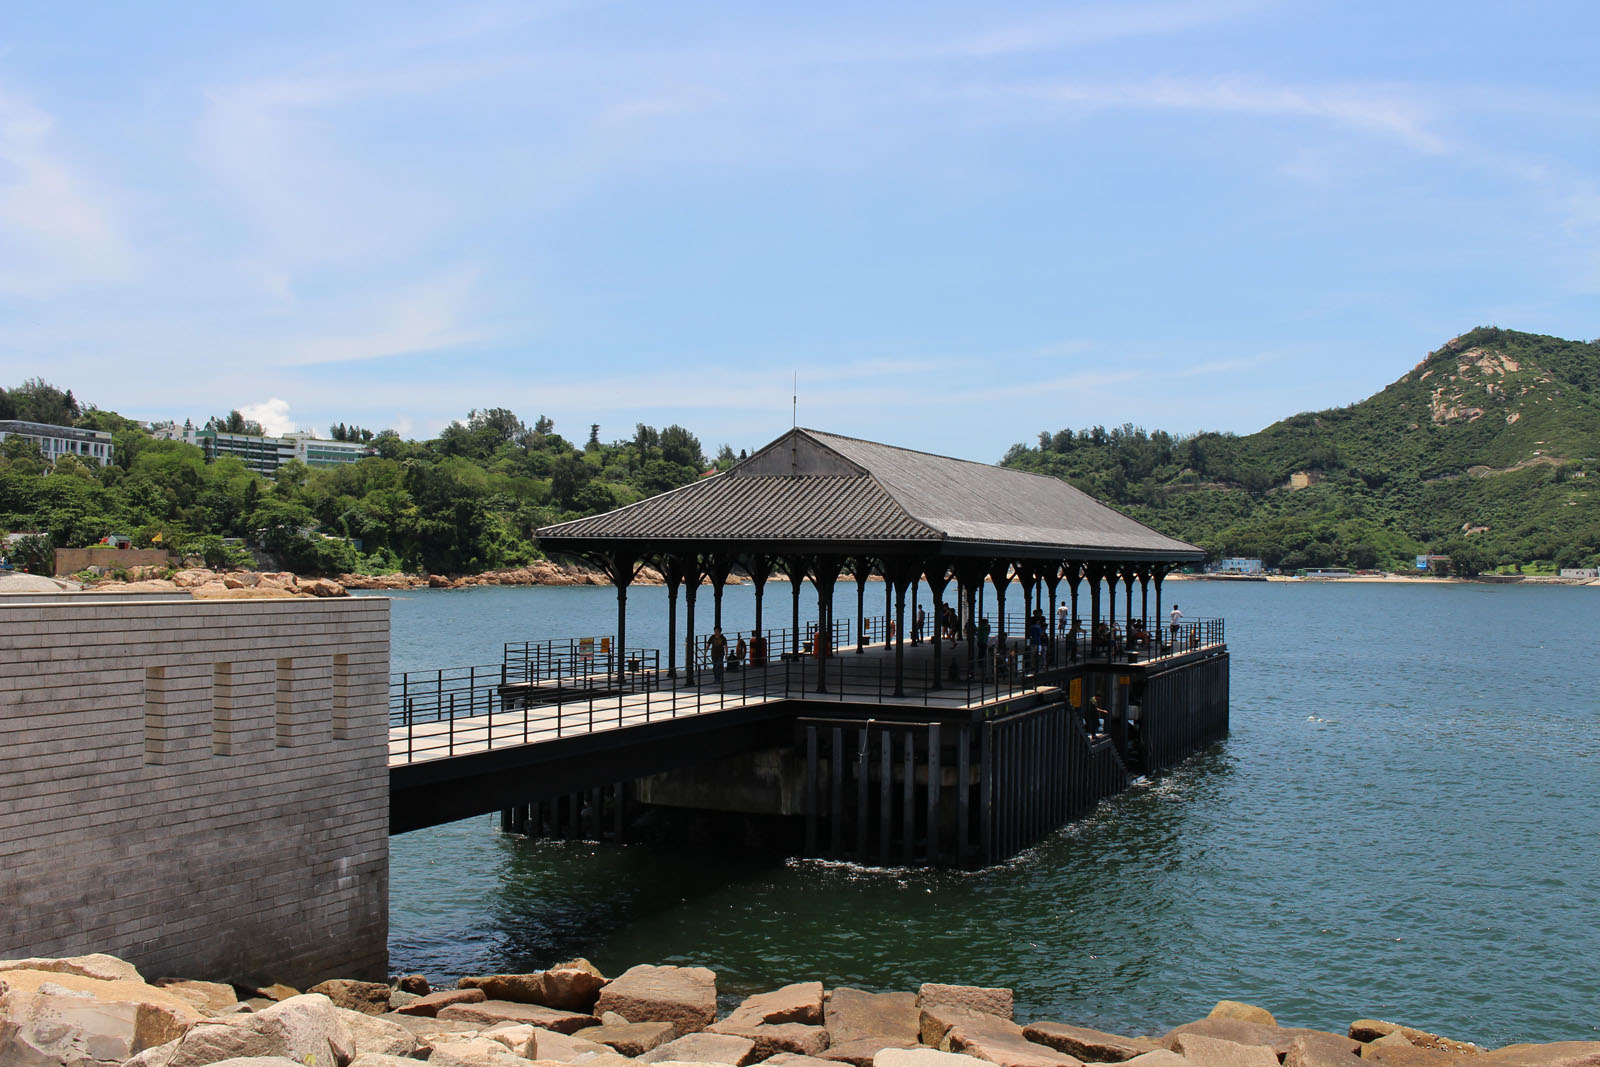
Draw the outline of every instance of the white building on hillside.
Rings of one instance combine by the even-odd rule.
[[[12,436],[30,440],[39,447],[46,460],[53,464],[59,456],[69,454],[99,466],[108,466],[113,460],[113,440],[110,432],[29,422],[20,420],[0,420],[0,441]]]

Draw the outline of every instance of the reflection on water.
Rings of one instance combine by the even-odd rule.
[[[1600,601],[1594,590],[1458,586],[1416,587],[1193,583],[1180,591],[1186,615],[1226,615],[1233,657],[1231,737],[1158,780],[1127,793],[1005,865],[981,872],[877,870],[743,854],[734,833],[726,850],[531,842],[500,836],[486,817],[393,839],[391,967],[437,977],[542,967],[556,959],[585,954],[609,973],[638,962],[702,963],[717,969],[723,991],[738,994],[805,978],[894,990],[936,980],[1013,985],[1022,1016],[1054,1017],[1125,1032],[1163,1030],[1229,996],[1265,1004],[1286,1024],[1341,1028],[1358,1016],[1392,1017],[1492,1045],[1518,1039],[1595,1038],[1593,989],[1579,980],[1600,956],[1596,733],[1600,717],[1589,669]],[[495,661],[500,642],[606,631],[616,604],[606,588],[472,590],[410,594],[394,606],[395,667]],[[664,637],[664,591],[644,588],[630,594],[630,633],[651,644]],[[749,588],[730,589],[725,612],[740,626],[752,609]],[[837,610],[854,614],[853,589],[843,584]]]

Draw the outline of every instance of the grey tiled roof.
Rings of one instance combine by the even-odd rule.
[[[733,477],[725,473],[618,510],[539,530],[541,539],[558,537],[643,538],[709,540],[751,539],[804,540],[938,539],[938,533],[911,516],[871,477],[830,475]]]
[[[919,544],[925,550],[969,553],[990,546],[1005,546],[1023,553],[1100,556],[1167,560],[1198,559],[1200,550],[1136,522],[1059,479],[806,429],[795,429],[725,473],[615,511],[539,530],[540,540],[555,550],[595,547],[618,542],[738,542],[756,550],[762,543],[843,542],[853,551],[874,542]]]

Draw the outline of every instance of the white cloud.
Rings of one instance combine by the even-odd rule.
[[[102,282],[127,275],[131,260],[130,249],[116,229],[107,206],[86,180],[76,173],[54,143],[52,117],[0,89],[0,290],[34,298],[87,282]]]
[[[1188,2],[1148,4],[1125,3],[1058,11],[1038,19],[1010,24],[951,46],[949,51],[986,57],[1095,45],[1128,38],[1179,33],[1236,17],[1266,6],[1260,2],[1236,2],[1214,3]]]
[[[962,91],[962,95],[981,100],[1036,100],[1065,109],[1088,111],[1123,109],[1196,112],[1279,118],[1306,118],[1392,137],[1428,154],[1441,154],[1450,148],[1445,138],[1431,129],[1436,117],[1432,109],[1407,90],[1397,86],[1365,85],[1295,86],[1234,77],[1206,79],[1159,79],[1131,82],[1094,82],[1054,81],[998,87],[982,86]]]
[[[295,423],[289,419],[289,403],[276,396],[262,402],[243,406],[239,410],[246,419],[259,422],[268,435],[280,435],[297,430]]]
[[[346,315],[347,322],[329,327],[312,336],[287,341],[281,354],[273,361],[281,365],[308,365],[355,361],[459,347],[482,339],[483,333],[463,323],[477,273],[474,269],[462,268],[386,294],[359,310]]]

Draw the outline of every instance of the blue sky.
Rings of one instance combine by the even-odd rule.
[[[349,422],[425,437],[472,408],[504,406],[581,441],[596,421],[605,440],[629,436],[635,423],[687,425],[708,446],[758,447],[788,427],[796,372],[801,424],[988,461],[1041,430],[1130,422],[1154,429],[1252,431],[1294,412],[1351,403],[1379,390],[1448,338],[1481,323],[1584,339],[1600,335],[1600,92],[1593,54],[1600,7],[1589,3],[1133,3],[711,5],[694,3],[29,5],[0,21],[0,383],[38,375],[135,418],[196,418],[245,407],[279,428]]]

